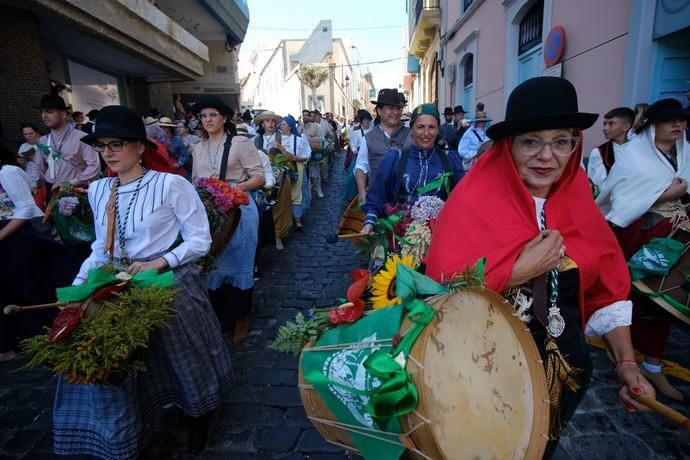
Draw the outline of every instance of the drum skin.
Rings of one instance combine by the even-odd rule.
[[[403,432],[411,432],[408,436],[401,435],[401,442],[410,448],[404,458],[450,460],[473,459],[540,459],[545,449],[549,427],[549,408],[546,378],[538,350],[526,325],[512,315],[512,308],[503,297],[487,289],[473,288],[468,290],[434,297],[427,301],[438,311],[433,320],[424,330],[411,350],[406,368],[412,375],[419,394],[419,403],[416,411],[402,418]],[[328,441],[356,450],[346,430],[318,422],[313,419],[334,420],[334,416],[313,388],[305,383],[300,364],[299,374],[300,392],[305,410],[320,434]],[[406,319],[401,328],[402,335],[412,326]]]

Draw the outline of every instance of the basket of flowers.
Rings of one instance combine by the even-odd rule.
[[[239,223],[241,215],[240,206],[249,204],[249,196],[245,191],[217,178],[211,177],[201,177],[194,184],[207,213],[212,239],[211,250],[201,261],[205,271],[209,271],[213,264],[213,260],[222,252],[230,241]]]
[[[57,374],[62,375],[68,383],[119,386],[129,374],[146,370],[144,364],[138,357],[139,351],[147,348],[150,336],[158,328],[163,327],[174,313],[171,305],[175,297],[172,270],[161,274],[154,271],[146,271],[133,276],[124,272],[118,273],[110,265],[90,270],[86,284],[57,289],[58,302],[55,306],[67,306],[57,316],[52,326],[46,333],[26,339],[21,344],[22,350],[31,357],[26,367],[48,366]]]
[[[62,240],[66,243],[76,245],[80,245],[91,244],[95,239],[95,231],[92,211],[88,199],[87,189],[66,184],[61,184],[48,206],[45,219],[52,218],[56,228]]]

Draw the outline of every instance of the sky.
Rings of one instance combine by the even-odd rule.
[[[363,74],[366,69],[372,73],[375,88],[397,87],[402,83],[403,65],[403,43],[402,30],[408,21],[406,10],[406,0],[349,0],[345,1],[321,0],[248,0],[250,15],[249,27],[244,41],[240,48],[239,61],[240,78],[248,73],[248,61],[254,49],[273,49],[281,39],[306,39],[320,20],[328,19],[332,20],[334,38],[349,38],[359,51],[362,63],[392,59],[398,60],[382,64],[367,64],[362,66]]]

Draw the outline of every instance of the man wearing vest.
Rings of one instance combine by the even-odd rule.
[[[624,107],[619,107],[611,110],[604,116],[603,127],[604,135],[607,141],[593,150],[590,154],[587,169],[587,173],[590,180],[595,187],[595,190],[602,188],[608,177],[610,171],[615,162],[619,157],[627,140],[627,133],[631,127],[634,119],[634,112],[630,108]]]
[[[48,192],[65,183],[77,186],[86,186],[90,182],[98,178],[100,174],[100,165],[99,154],[90,146],[81,142],[81,138],[87,135],[83,131],[73,128],[68,124],[67,107],[62,97],[53,95],[44,95],[36,108],[41,110],[41,117],[45,125],[52,131],[38,141],[39,149],[45,160],[43,173]]]
[[[364,140],[360,145],[355,168],[355,174],[360,201],[366,202],[367,178],[369,182],[376,180],[376,171],[386,154],[391,150],[401,150],[409,148],[413,142],[409,135],[410,129],[401,122],[402,110],[405,104],[404,97],[395,89],[383,89],[379,91],[377,100],[371,101],[375,105],[381,122],[376,125],[364,136]]]
[[[475,117],[472,121],[472,125],[462,136],[458,147],[458,151],[463,161],[463,165],[465,172],[469,171],[482,144],[489,140],[486,134],[485,128],[487,122],[492,121],[484,111],[477,111]]]

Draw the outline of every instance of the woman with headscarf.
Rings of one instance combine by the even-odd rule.
[[[166,325],[152,332],[147,347],[140,352],[147,371],[128,376],[120,387],[98,384],[70,384],[62,377],[58,378],[53,416],[53,435],[55,454],[78,457],[95,456],[106,459],[133,459],[141,452],[141,432],[147,420],[165,406],[174,405],[182,409],[188,418],[189,452],[200,453],[205,447],[211,411],[220,404],[220,393],[233,382],[230,357],[207,296],[199,265],[193,263],[208,252],[211,242],[209,226],[204,207],[192,185],[176,175],[146,169],[147,141],[144,125],[136,113],[124,106],[107,106],[101,110],[94,132],[80,139],[99,152],[115,176],[98,180],[90,185],[88,195],[94,218],[96,239],[73,284],[80,285],[87,283],[91,270],[108,264],[131,275],[150,270],[172,270],[176,295],[171,305],[174,313]],[[176,245],[179,234],[183,241]]]
[[[617,363],[616,372],[622,386],[618,394],[622,404],[631,411],[645,408],[631,396],[632,389],[654,396],[654,389],[640,373],[630,339],[631,303],[628,299],[630,279],[624,258],[614,236],[593,200],[585,171],[580,167],[582,132],[596,121],[597,115],[578,112],[576,89],[565,79],[553,77],[536,77],[517,86],[508,99],[505,121],[489,127],[488,134],[497,143],[479,158],[468,174],[454,191],[439,216],[425,261],[427,275],[439,281],[447,281],[485,257],[485,287],[508,296],[520,294],[532,297],[524,306],[533,317],[521,315],[531,331],[545,363],[551,406],[551,437],[544,458],[552,456],[565,422],[572,416],[588,385],[592,368],[584,336],[604,336]]]
[[[410,135],[413,141],[409,149],[391,150],[387,153],[371,182],[363,208],[366,215],[362,231],[363,235],[372,233],[379,218],[384,215],[385,205],[397,205],[401,203],[414,203],[420,195],[434,195],[444,200],[448,198],[447,190],[457,184],[463,176],[462,164],[458,152],[447,152],[435,146],[439,136],[440,116],[433,104],[421,104],[412,113],[410,123]],[[420,194],[419,190],[436,180],[443,179],[444,173],[449,175],[443,180],[439,181],[439,186]]]
[[[192,181],[196,181],[199,177],[217,177],[238,187],[249,193],[261,188],[265,182],[264,169],[257,151],[251,141],[243,136],[238,136],[234,125],[230,121],[234,112],[216,96],[204,96],[194,106],[194,112],[200,118],[203,128],[203,140],[194,147],[193,156]],[[223,252],[216,260],[213,268],[206,278],[210,298],[223,326],[233,331],[233,341],[237,344],[247,337],[249,329],[249,315],[251,310],[254,282],[254,260],[258,239],[259,214],[256,204],[252,198],[249,204],[241,207],[241,216],[240,221],[231,240]]]
[[[687,204],[690,200],[688,193],[688,182],[690,178],[690,145],[684,140],[684,131],[690,116],[684,113],[681,103],[674,99],[663,99],[651,105],[636,132],[636,136],[626,145],[619,166],[618,159],[596,201],[612,226],[626,258],[630,259],[640,248],[656,237],[668,237],[679,222],[688,220]],[[636,349],[645,355],[642,365],[642,372],[662,394],[676,400],[683,400],[683,395],[668,382],[661,365],[663,355],[670,332],[670,321],[658,317],[659,309],[647,296],[635,295],[635,303],[632,337]]]
[[[311,158],[311,148],[308,139],[298,132],[296,121],[291,115],[285,116],[279,126],[281,136],[280,143],[276,143],[276,147],[287,159],[293,163],[297,171],[297,180],[292,185],[291,193],[293,218],[298,229],[303,228],[302,218],[309,206],[309,191],[308,180],[306,180],[306,162]]]

